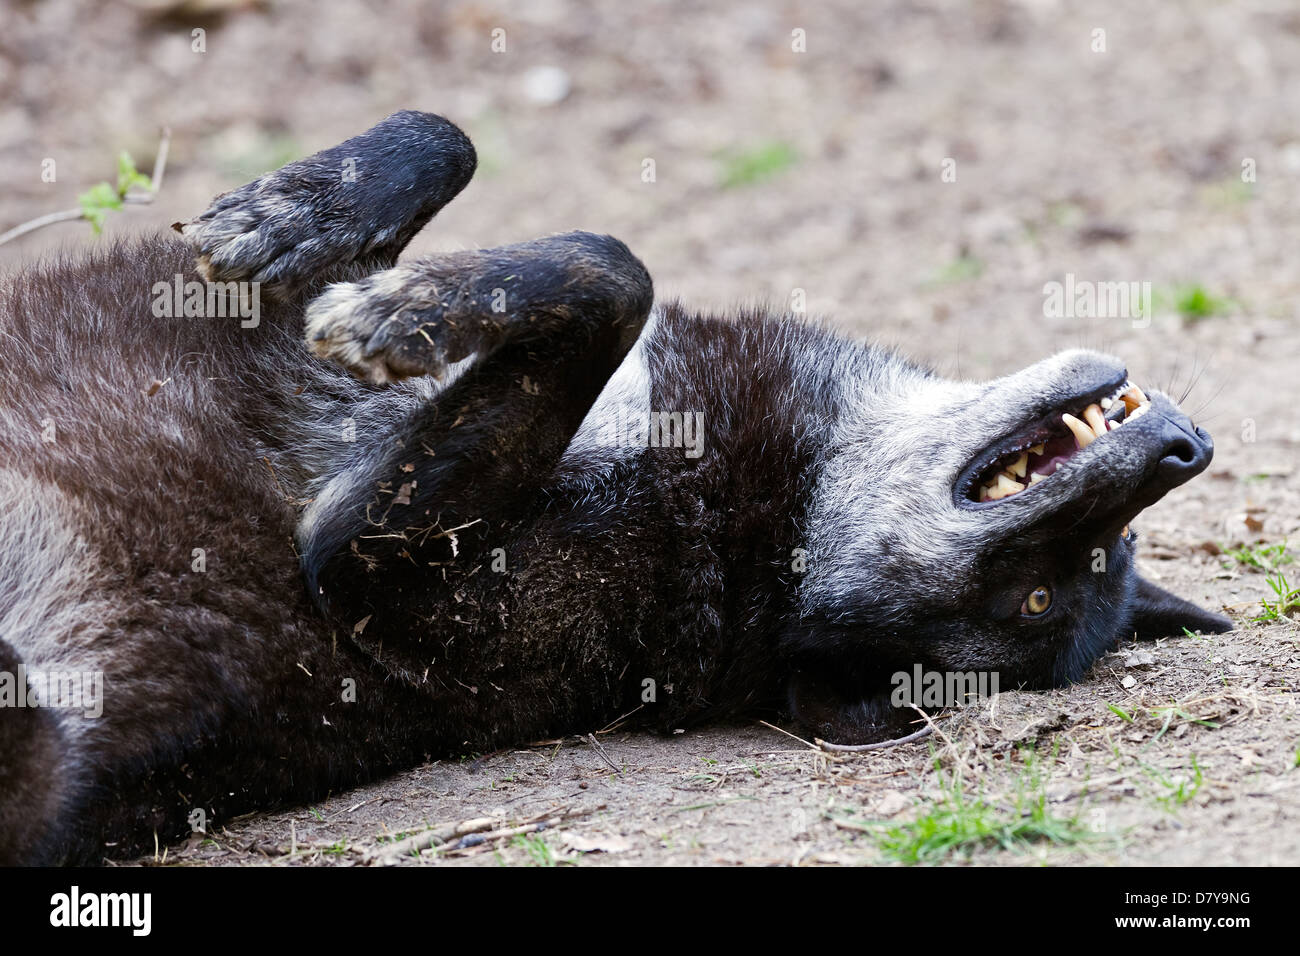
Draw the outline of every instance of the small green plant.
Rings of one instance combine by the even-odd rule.
[[[1154,717],[1163,721],[1160,729],[1150,742],[1153,743],[1158,740],[1166,733],[1176,720],[1188,723],[1194,723],[1212,729],[1218,729],[1221,725],[1216,722],[1202,718],[1188,712],[1176,703],[1168,706],[1151,708],[1149,712]]]
[[[1171,812],[1191,801],[1199,791],[1203,782],[1203,774],[1194,754],[1191,758],[1192,773],[1190,777],[1171,778],[1157,768],[1144,764],[1140,764],[1142,771],[1162,788],[1163,793],[1157,796],[1156,800]]]
[[[981,260],[969,255],[965,254],[943,266],[935,275],[929,286],[939,286],[953,284],[978,278],[984,270],[984,265]]]
[[[532,865],[542,867],[553,867],[558,864],[552,849],[542,836],[534,834],[522,834],[515,837],[512,845],[525,851],[530,859]]]
[[[725,189],[754,184],[774,177],[794,164],[798,159],[797,153],[789,144],[777,141],[764,144],[752,149],[725,153],[721,158],[723,166],[720,182]]]
[[[1058,817],[1050,810],[1043,776],[1030,756],[1026,770],[1018,783],[1012,806],[989,802],[982,796],[966,796],[955,773],[942,787],[943,796],[923,815],[912,821],[881,826],[875,837],[878,846],[885,855],[908,865],[937,862],[954,853],[968,853],[982,847],[1016,851],[1041,842],[1063,847],[1087,840],[1093,836],[1076,816]]]
[[[348,848],[346,839],[342,839],[323,850],[325,854],[337,856],[345,854]]]
[[[1107,708],[1126,722],[1131,723],[1135,720],[1135,715],[1119,707],[1119,706],[1107,703]]]
[[[1193,321],[1207,318],[1227,312],[1232,303],[1228,300],[1219,298],[1212,295],[1199,285],[1179,289],[1175,294],[1175,307],[1179,314],[1186,319]]]
[[[122,209],[127,203],[148,204],[154,200],[162,184],[170,135],[169,131],[164,128],[157,152],[152,178],[138,172],[129,153],[123,151],[118,157],[116,185],[105,182],[98,183],[78,196],[77,207],[46,214],[15,226],[0,234],[0,246],[38,229],[59,223],[83,220],[89,222],[94,233],[98,235],[109,212]]]
[[[1258,623],[1281,620],[1296,611],[1300,611],[1300,588],[1292,588],[1283,572],[1279,570],[1265,578],[1266,582],[1278,598],[1274,601],[1262,599],[1263,612],[1253,619]]]
[[[1247,545],[1237,548],[1225,548],[1224,553],[1241,565],[1252,567],[1267,572],[1275,571],[1279,567],[1293,562],[1294,556],[1288,552],[1288,541],[1279,544],[1267,545]]]
[[[1215,206],[1228,207],[1236,206],[1250,201],[1256,197],[1255,184],[1250,182],[1244,182],[1237,176],[1233,176],[1220,183],[1209,186],[1204,190],[1204,196],[1208,203]]]
[[[89,222],[94,233],[98,235],[109,212],[122,209],[128,192],[133,188],[140,188],[152,192],[152,182],[148,177],[137,171],[133,160],[128,152],[124,151],[119,155],[116,187],[107,182],[100,182],[78,196],[82,217]]]

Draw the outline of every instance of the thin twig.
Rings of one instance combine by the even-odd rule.
[[[438,853],[462,852],[472,850],[490,843],[510,837],[548,829],[559,825],[564,819],[560,816],[553,816],[545,819],[513,827],[494,830],[479,834],[472,834],[435,847]]]
[[[155,201],[156,196],[161,188],[167,162],[171,132],[169,127],[164,126],[161,131],[159,144],[151,177],[150,189],[149,193],[128,193],[122,197],[124,203],[139,204],[149,204]]]
[[[833,752],[864,752],[885,749],[913,742],[929,736],[934,730],[933,725],[927,725],[905,737],[860,745],[840,745],[818,739],[817,743],[822,749]]]
[[[500,829],[501,819],[492,817],[476,818],[438,826],[366,854],[362,862],[371,865],[391,865],[431,848],[443,851],[450,849],[466,836],[483,833],[483,841],[554,826],[564,820],[604,809],[604,804],[593,808],[578,810],[566,808],[559,811],[549,810],[537,815],[518,826]]]
[[[771,729],[775,730],[802,743],[810,749],[815,751],[819,749],[816,745],[794,734],[766,721],[761,719],[757,722]]]
[[[83,212],[80,207],[47,214],[17,226],[0,235],[0,245],[40,228],[60,222],[83,219]]]
[[[601,735],[614,732],[629,717],[644,708],[645,704],[643,703],[627,713],[617,718],[603,728],[596,731],[596,734]]]
[[[154,167],[151,177],[151,193],[155,195],[160,191],[168,157],[171,132],[170,127],[164,126],[161,131],[160,142],[156,155]]]
[[[487,831],[497,826],[500,821],[492,817],[471,819],[442,825],[403,839],[366,855],[365,862],[378,865],[389,865],[447,840],[477,832]]]
[[[123,203],[136,204],[148,204],[154,201],[163,181],[169,147],[171,133],[169,128],[163,127],[151,179],[151,191],[147,193],[129,193],[121,197]],[[47,214],[18,225],[0,235],[0,246],[38,229],[61,222],[85,219],[84,209],[78,207]]]
[[[946,745],[946,749],[952,750],[955,759],[961,766],[965,770],[969,771],[974,775],[973,769],[968,767],[958,751],[955,744],[950,737],[935,725],[931,716],[924,711],[918,706],[913,703],[909,703],[909,706],[918,713],[937,734],[942,738]]]
[[[586,740],[594,747],[605,762],[618,774],[622,776],[622,770],[610,757],[603,747],[599,742],[594,734],[589,733]]]

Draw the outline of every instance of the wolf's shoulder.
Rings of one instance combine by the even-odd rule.
[[[760,304],[746,304],[723,311],[700,311],[670,300],[657,306],[640,342],[645,375],[656,398],[664,407],[695,407],[712,409],[715,425],[734,425],[741,414],[768,424],[811,415],[823,420],[856,410],[874,391],[895,389],[901,381],[933,378],[933,372],[883,345],[849,335],[825,319],[797,314]]]

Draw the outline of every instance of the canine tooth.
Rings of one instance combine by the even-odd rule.
[[[1036,455],[1042,455],[1044,452],[1045,445],[1040,443],[1040,444],[1032,446],[1027,450],[1031,452]]]
[[[1091,404],[1083,412],[1084,419],[1091,428],[1096,436],[1100,437],[1107,432],[1106,421],[1100,407],[1096,404]]]
[[[1127,389],[1120,396],[1126,406],[1126,410],[1130,413],[1136,408],[1149,403],[1149,399],[1144,394],[1141,389],[1129,382]]]
[[[1031,486],[1043,480],[1047,477],[1037,472],[1030,474],[1029,483]]]
[[[1022,478],[1024,477],[1027,471],[1028,461],[1028,452],[1021,452],[1018,458],[1008,466],[1007,470],[1012,476]]]
[[[989,499],[996,500],[1015,494],[1025,489],[1026,485],[1016,481],[1005,474],[1000,473],[995,484],[989,491]]]
[[[1090,427],[1071,414],[1066,413],[1062,415],[1063,422],[1068,426],[1075,438],[1078,449],[1082,450],[1095,440],[1096,436]]]

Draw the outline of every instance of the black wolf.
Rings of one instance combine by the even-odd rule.
[[[39,264],[4,280],[0,307],[0,860],[50,864],[132,854],[247,810],[308,799],[435,756],[597,728],[622,715],[653,729],[782,708],[813,732],[840,742],[883,739],[905,729],[911,713],[890,705],[890,674],[909,670],[997,672],[1002,688],[1075,682],[1117,640],[1230,626],[1136,577],[1131,519],[1210,462],[1212,442],[1163,394],[1142,395],[1115,358],[1073,350],[991,383],[954,382],[816,326],[755,310],[724,318],[654,304],[648,272],[619,240],[580,232],[395,265],[404,244],[469,181],[476,155],[462,132],[438,116],[403,111],[362,135],[227,194],[175,234]],[[182,306],[171,290],[197,290],[200,307]],[[260,313],[247,317],[247,290],[260,291]]]

